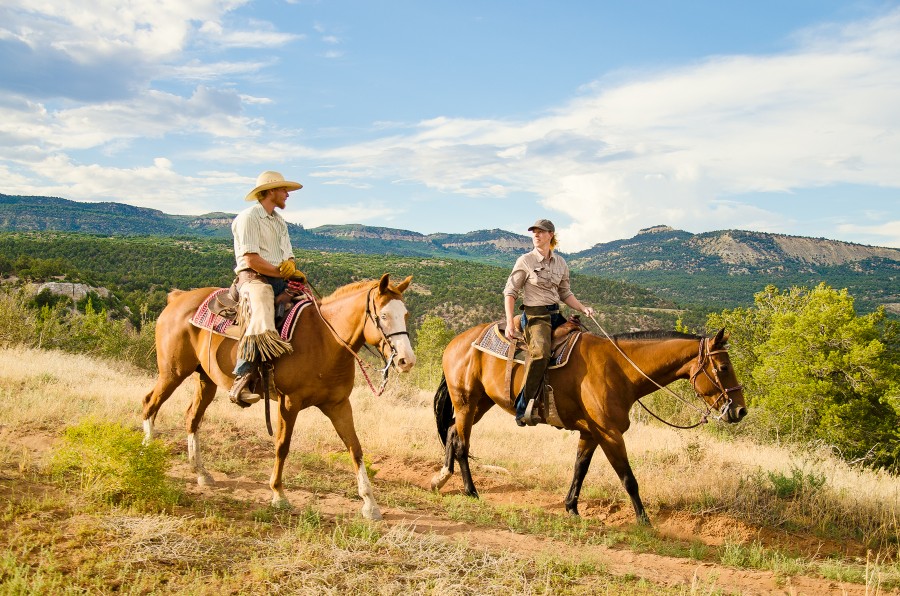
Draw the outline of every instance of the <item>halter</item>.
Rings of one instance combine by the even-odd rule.
[[[708,338],[700,338],[696,370],[690,377],[690,383],[695,395],[706,407],[706,411],[701,410],[667,387],[660,384],[646,374],[632,359],[627,356],[592,315],[591,320],[595,323],[605,336],[632,367],[658,388],[668,393],[683,403],[701,414],[699,422],[686,426],[675,425],[663,419],[650,410],[640,399],[636,400],[649,414],[658,420],[674,428],[683,429],[689,429],[706,423],[719,402],[724,398],[724,404],[717,410],[718,414],[711,417],[719,421],[726,416],[732,401],[728,394],[743,388],[742,384],[726,389],[719,379],[717,370],[712,364],[710,356],[714,354],[727,353],[727,350],[719,350],[711,351],[707,349]],[[711,406],[696,388],[696,380],[702,371],[720,393]],[[708,362],[713,371],[711,376],[705,369]]]

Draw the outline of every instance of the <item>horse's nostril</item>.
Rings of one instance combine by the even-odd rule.
[[[735,419],[736,421],[740,421],[746,415],[747,411],[745,407],[739,406],[741,407],[736,408],[734,412]]]

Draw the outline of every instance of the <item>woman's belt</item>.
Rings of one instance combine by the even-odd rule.
[[[519,308],[522,310],[526,308],[533,309],[537,309],[541,308],[545,309],[549,312],[554,312],[559,310],[559,304],[553,304],[551,305],[541,305],[529,306],[523,305]]]

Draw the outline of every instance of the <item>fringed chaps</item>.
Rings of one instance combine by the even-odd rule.
[[[270,284],[257,280],[249,280],[241,285],[239,290],[240,300],[237,316],[237,324],[246,326],[244,333],[238,345],[238,358],[249,361],[256,362],[273,360],[281,355],[292,352],[292,346],[280,338],[274,323],[274,292]]]

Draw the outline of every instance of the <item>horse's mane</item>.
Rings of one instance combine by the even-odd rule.
[[[322,302],[325,303],[338,299],[350,293],[354,293],[364,288],[372,286],[378,280],[363,280],[358,282],[353,283],[340,287],[331,294],[323,298]]]
[[[616,340],[649,340],[672,339],[687,339],[698,340],[703,338],[699,335],[691,334],[668,330],[649,330],[626,333],[614,334],[612,337]]]

